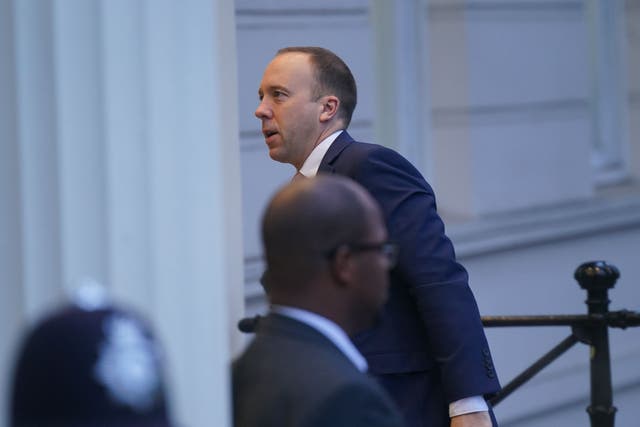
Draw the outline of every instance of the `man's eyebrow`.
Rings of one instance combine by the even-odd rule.
[[[276,90],[288,92],[290,91],[284,86],[280,85],[270,85],[272,86],[268,86],[267,89],[270,92],[272,92]]]
[[[258,96],[259,98],[263,96],[265,92],[271,93],[275,91],[281,91],[286,93],[288,94],[291,92],[285,86],[279,85],[271,85],[266,87],[263,92],[263,88],[259,88],[258,91]]]

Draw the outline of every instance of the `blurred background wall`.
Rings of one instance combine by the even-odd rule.
[[[483,315],[534,314],[578,314],[586,312],[585,296],[572,275],[581,262],[603,259],[619,267],[622,275],[611,295],[611,309],[640,309],[640,11],[639,0],[421,0],[391,1],[342,0],[315,2],[236,0],[239,77],[239,113],[243,192],[246,302],[248,314],[264,311],[264,299],[258,280],[263,268],[257,223],[267,197],[294,174],[292,167],[269,160],[254,112],[257,105],[257,86],[264,68],[278,48],[288,45],[322,45],[335,51],[350,65],[358,83],[359,101],[349,131],[355,138],[395,147],[415,163],[435,187],[439,208],[460,259],[470,272],[471,284]],[[588,425],[589,348],[580,343],[495,408],[501,426],[520,427],[556,425],[577,426]],[[568,327],[486,329],[503,385],[571,333]],[[640,329],[611,330],[614,395],[618,426],[636,426],[640,411]]]
[[[257,224],[267,198],[294,173],[291,167],[270,161],[256,117],[257,89],[264,68],[280,46],[319,45],[335,50],[351,66],[359,86],[359,102],[349,131],[357,138],[390,146],[405,154],[435,186],[440,211],[461,260],[469,272],[482,315],[585,313],[585,295],[571,276],[581,262],[601,258],[619,267],[622,275],[611,295],[611,309],[640,309],[640,0],[326,0],[318,3],[289,0],[0,0],[0,413],[6,414],[7,387],[15,349],[22,331],[51,306],[61,301],[77,279],[88,275],[106,284],[117,300],[141,309],[154,321],[167,350],[175,412],[183,426],[229,425],[228,362],[245,340],[234,331],[237,318],[266,309],[258,279],[264,268]],[[579,344],[495,409],[502,426],[587,425],[588,347]],[[487,329],[498,372],[504,383],[570,333],[567,327]],[[640,329],[610,332],[618,426],[635,426],[640,415]]]

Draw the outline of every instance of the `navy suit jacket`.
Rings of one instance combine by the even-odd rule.
[[[444,225],[437,212],[433,190],[416,169],[404,158],[393,150],[378,145],[357,142],[345,131],[334,141],[321,162],[318,173],[334,173],[347,176],[364,186],[378,202],[383,211],[391,240],[399,244],[400,249],[398,265],[391,272],[390,298],[383,310],[379,324],[373,329],[356,336],[354,342],[369,363],[370,372],[378,377],[403,412],[408,425],[437,427],[449,425],[448,404],[465,397],[493,394],[500,389],[474,296],[468,285],[467,271],[456,261],[453,246],[445,234]]]
[[[233,365],[233,401],[234,423],[236,427],[400,427],[404,425],[399,413],[386,393],[374,379],[359,371],[347,357],[326,337],[306,324],[279,314],[269,314],[258,322],[256,337],[243,354]]]

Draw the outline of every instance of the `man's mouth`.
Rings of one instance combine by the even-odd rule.
[[[265,140],[266,143],[268,144],[273,141],[272,137],[278,134],[278,132],[274,130],[264,130],[263,133]]]

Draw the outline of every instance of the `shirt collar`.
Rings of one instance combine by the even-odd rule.
[[[366,360],[359,352],[342,329],[337,324],[326,318],[306,310],[287,306],[273,305],[270,310],[274,313],[295,319],[313,328],[329,339],[356,367],[360,372],[366,372],[368,368]]]
[[[327,137],[316,146],[307,158],[300,169],[300,173],[309,178],[316,176],[318,169],[323,158],[331,145],[343,130],[338,130]]]

